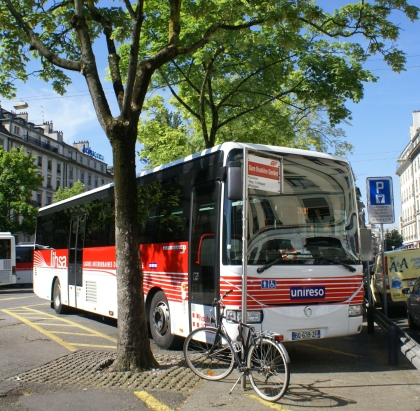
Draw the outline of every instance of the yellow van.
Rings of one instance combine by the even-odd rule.
[[[407,295],[402,292],[407,288],[411,289],[416,279],[420,277],[420,249],[406,249],[386,252],[384,253],[385,259],[385,270],[386,276],[385,280],[387,295],[387,305],[390,307],[405,307],[405,303]],[[379,252],[375,258],[372,272],[371,285],[372,294],[375,306],[382,306],[383,282],[382,256]]]

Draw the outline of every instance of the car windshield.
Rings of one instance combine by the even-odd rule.
[[[351,264],[358,261],[357,250],[357,220],[355,191],[351,169],[346,162],[289,155],[283,159],[283,194],[252,189],[249,190],[248,222],[248,264],[262,265],[271,263],[280,264]],[[226,249],[224,253],[224,262],[228,264],[242,264],[242,201],[232,201],[226,200],[225,215],[228,222],[226,226]]]

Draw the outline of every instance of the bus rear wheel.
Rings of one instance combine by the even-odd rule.
[[[69,308],[66,306],[62,304],[61,289],[60,281],[57,277],[54,282],[53,289],[53,307],[57,314],[64,314],[68,312]]]
[[[180,338],[171,333],[171,322],[169,305],[166,297],[163,291],[158,291],[153,297],[151,302],[149,320],[152,337],[156,344],[162,349],[172,349],[177,347],[180,343]]]

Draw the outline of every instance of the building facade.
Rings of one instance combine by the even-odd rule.
[[[413,123],[410,127],[410,141],[397,160],[398,163],[396,173],[400,177],[401,214],[399,224],[399,230],[404,240],[403,246],[407,248],[415,248],[419,247],[420,241],[420,111],[413,111]]]
[[[27,112],[15,112],[4,109],[0,106],[0,145],[4,150],[9,151],[13,148],[24,148],[24,152],[31,155],[39,169],[39,174],[43,179],[43,183],[33,195],[31,200],[32,206],[41,207],[52,204],[55,191],[59,188],[71,188],[75,182],[80,180],[88,190],[113,182],[113,175],[109,172],[108,165],[104,160],[103,156],[91,149],[88,141],[75,142],[72,146],[63,141],[63,133],[54,129],[52,121],[37,125],[29,121]],[[34,236],[21,233],[14,233],[19,241],[33,241]]]

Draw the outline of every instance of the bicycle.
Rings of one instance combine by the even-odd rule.
[[[281,342],[283,336],[269,332],[257,332],[253,326],[241,322],[231,321],[238,324],[239,335],[237,342],[231,339],[223,324],[223,320],[227,320],[224,311],[223,299],[234,290],[228,290],[219,300],[215,300],[212,305],[216,312],[216,327],[208,326],[195,329],[186,338],[183,349],[185,359],[190,369],[197,375],[204,379],[214,381],[223,379],[231,373],[236,362],[237,370],[241,373],[229,393],[231,393],[241,378],[245,375],[249,377],[252,386],[258,395],[265,400],[274,402],[282,398],[287,390],[290,378],[289,357],[285,348]],[[244,337],[244,329],[249,330]]]

